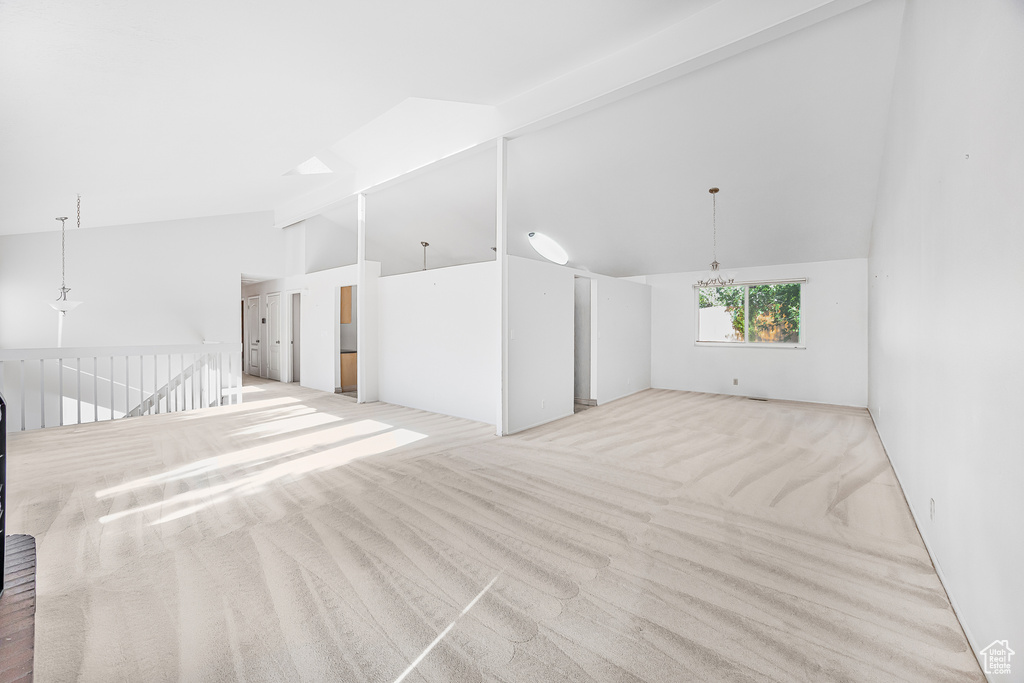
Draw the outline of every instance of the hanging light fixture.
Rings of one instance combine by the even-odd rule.
[[[427,251],[427,247],[429,247],[429,243],[425,241],[421,241],[420,243],[423,248],[423,266],[422,270],[426,270],[427,268],[426,255]]]
[[[717,260],[717,252],[716,195],[720,190],[716,187],[711,187],[708,192],[712,195],[713,203],[713,260],[711,264],[711,271],[707,275],[705,279],[698,280],[697,285],[701,287],[712,287],[725,286],[733,284],[735,278],[729,277],[724,277],[719,271],[720,264]]]
[[[66,237],[65,222],[68,217],[58,217],[55,219],[61,222],[61,246],[62,282],[59,295],[56,301],[50,303],[50,306],[58,312],[58,325],[57,348],[62,347],[62,334],[64,317],[68,311],[72,310],[83,302],[68,300],[67,295],[71,290],[66,285],[65,275],[66,267]],[[77,195],[77,225],[80,229],[81,219],[81,196]]]

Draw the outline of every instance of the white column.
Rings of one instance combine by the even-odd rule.
[[[376,267],[368,267],[366,259],[366,195],[361,193],[357,195],[357,304],[356,308],[357,324],[357,402],[362,403],[379,401],[378,372],[378,302],[377,291],[379,271]]]
[[[496,371],[500,372],[496,424],[496,434],[500,436],[508,434],[508,265],[507,242],[507,138],[498,138],[496,160],[497,165],[496,202],[496,258],[498,262],[499,291],[501,316],[500,321],[500,365]]]

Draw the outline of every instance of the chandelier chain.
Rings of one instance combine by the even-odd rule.
[[[62,233],[61,237],[62,237],[61,245],[62,249],[62,291],[65,287],[65,223],[66,219],[61,219],[62,227],[61,229]]]
[[[718,287],[730,285],[734,282],[733,278],[727,278],[722,275],[719,270],[720,265],[717,260],[717,195],[719,188],[713,187],[708,190],[712,194],[713,204],[713,260],[711,264],[711,271],[708,277],[697,281],[697,286],[702,287]]]
[[[717,263],[717,236],[716,197],[716,193],[712,193],[713,203],[713,260]]]

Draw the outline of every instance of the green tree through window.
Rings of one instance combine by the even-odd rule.
[[[699,288],[699,294],[700,308],[706,308],[725,307],[725,312],[731,317],[734,336],[734,341],[744,341],[745,335],[745,308],[744,304],[745,294],[743,286],[729,286],[725,287]]]
[[[801,284],[797,282],[756,285],[741,285],[698,289],[698,304],[702,310],[698,324],[698,341],[799,344],[801,327]],[[727,328],[724,316],[731,322],[731,334],[723,334],[722,330]],[[708,327],[715,327],[716,331],[699,329],[702,324]],[[703,309],[716,309],[709,312]]]

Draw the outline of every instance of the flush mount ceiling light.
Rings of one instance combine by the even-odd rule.
[[[546,259],[560,265],[565,265],[568,261],[568,255],[564,248],[550,237],[540,233],[534,232],[530,232],[528,236],[531,246],[542,256]]]
[[[65,226],[66,217],[58,217],[55,219],[61,222],[61,244],[62,284],[60,289],[60,293],[56,301],[50,303],[51,307],[58,312],[58,331],[57,346],[59,349],[62,345],[62,333],[64,317],[68,311],[72,310],[83,302],[69,300],[66,298],[71,289],[66,287],[65,274],[66,253]],[[80,228],[81,204],[81,196],[77,195],[77,222],[78,228]]]
[[[720,264],[717,260],[717,236],[716,213],[716,195],[720,190],[716,187],[711,187],[708,192],[712,195],[713,205],[713,260],[711,264],[711,271],[706,275],[704,279],[698,280],[697,285],[701,287],[716,287],[730,285],[734,283],[734,278],[730,277],[724,277],[719,271]]]

